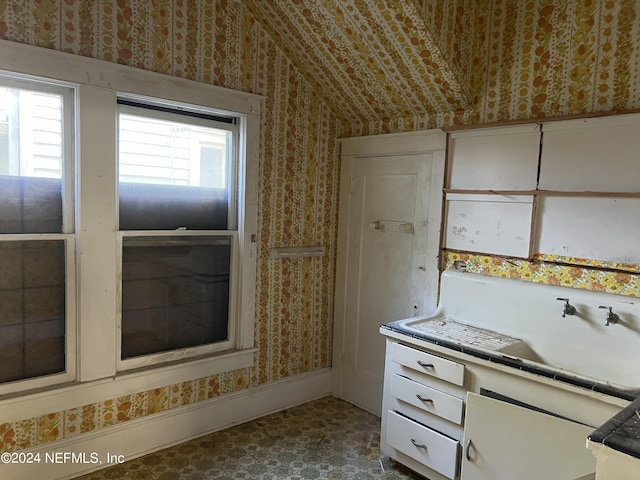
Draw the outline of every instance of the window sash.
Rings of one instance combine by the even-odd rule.
[[[73,84],[44,78],[40,78],[12,73],[5,73],[0,70],[0,87],[4,87],[37,92],[56,94],[61,96],[63,101],[62,122],[62,192],[62,233],[73,233],[75,222],[75,209],[74,205],[75,189],[75,147],[74,132],[75,128],[74,117],[76,102],[77,90]]]
[[[237,320],[239,312],[238,298],[239,266],[240,262],[239,253],[239,239],[238,232],[222,230],[224,231],[125,231],[118,232],[118,258],[117,262],[119,283],[118,287],[117,324],[118,337],[117,342],[117,370],[122,371],[197,357],[209,354],[234,350],[237,345]],[[180,348],[123,359],[122,354],[122,296],[123,292],[122,271],[122,259],[124,238],[161,237],[179,237],[183,238],[196,237],[217,237],[231,237],[231,250],[229,282],[228,338],[223,341],[197,346]]]
[[[227,204],[226,229],[231,230],[237,230],[239,223],[238,219],[240,190],[239,181],[240,171],[238,118],[228,116],[222,117],[214,110],[195,107],[156,99],[145,99],[145,104],[138,104],[134,106],[127,104],[118,104],[117,108],[118,114],[118,124],[117,135],[120,135],[120,114],[171,122],[193,126],[198,126],[228,132],[228,141],[226,164],[229,169],[226,188]],[[162,184],[149,184],[149,188],[157,187],[157,189],[166,188],[170,190],[171,186]],[[118,172],[118,181],[119,189],[130,189],[124,184],[129,182],[121,182]],[[118,158],[117,165],[119,170],[121,166],[121,161],[119,157],[120,147],[120,141],[118,138]],[[190,187],[175,185],[176,189]],[[119,206],[119,218],[122,213]],[[130,229],[127,222],[126,230]],[[162,110],[154,109],[159,106]],[[119,100],[127,97],[119,97]],[[215,118],[224,119],[222,121]],[[217,228],[211,226],[207,228]]]
[[[117,371],[127,370],[220,352],[230,351],[237,347],[238,342],[236,333],[239,310],[238,302],[239,268],[240,268],[238,223],[239,177],[239,132],[236,118],[227,116],[224,121],[217,121],[209,117],[217,114],[214,110],[182,105],[155,99],[144,98],[142,106],[119,103],[117,107],[119,125],[122,114],[173,122],[190,126],[200,126],[228,132],[227,158],[225,160],[230,171],[227,178],[228,206],[226,229],[220,230],[203,229],[199,230],[184,229],[158,230],[118,230],[117,249],[118,253],[117,266],[118,285],[117,326],[118,333],[117,346]],[[220,236],[231,237],[231,246],[228,317],[227,322],[229,336],[226,340],[208,344],[175,349],[126,358],[122,358],[123,352],[123,264],[123,246],[125,238],[144,237],[195,237]],[[119,191],[127,187],[120,181],[118,176]],[[122,219],[119,199],[118,217]],[[118,125],[117,136],[122,132]],[[120,169],[120,157],[116,165]],[[120,150],[120,142],[118,141],[118,153]],[[166,111],[171,109],[181,109],[174,111]],[[209,118],[200,118],[204,114]],[[196,189],[200,187],[190,187]]]
[[[15,393],[21,391],[48,387],[73,381],[77,374],[77,325],[76,259],[75,216],[75,144],[74,140],[75,114],[77,90],[72,83],[12,73],[0,72],[0,86],[14,89],[60,95],[62,99],[61,132],[61,152],[62,156],[61,169],[61,188],[62,212],[61,231],[48,233],[12,233],[0,234],[0,242],[64,241],[64,283],[65,287],[64,300],[64,371],[0,383],[0,395]]]
[[[65,293],[64,297],[65,303],[65,370],[61,372],[17,380],[0,384],[0,395],[8,394],[30,389],[34,389],[46,387],[73,381],[76,375],[76,337],[77,332],[76,323],[76,295],[75,262],[76,241],[74,234],[9,234],[0,236],[0,242],[55,241],[63,241],[65,256]]]

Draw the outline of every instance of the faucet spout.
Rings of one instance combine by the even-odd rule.
[[[575,315],[576,313],[576,308],[572,305],[569,303],[569,299],[567,298],[562,298],[558,297],[557,300],[566,302],[565,303],[564,308],[562,314],[562,318],[566,317],[566,315]]]
[[[609,326],[611,324],[616,324],[620,321],[619,315],[618,315],[612,311],[612,307],[610,306],[602,306],[602,305],[598,307],[604,309],[608,309],[605,325],[605,326]]]

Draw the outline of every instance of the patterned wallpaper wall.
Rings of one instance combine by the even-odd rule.
[[[474,18],[475,37],[473,58],[469,64],[474,103],[477,110],[473,117],[474,123],[600,111],[640,108],[640,3],[634,0],[484,0],[477,2],[466,2],[471,9],[468,13]]]
[[[208,377],[90,404],[43,416],[0,425],[0,451],[17,449],[76,435],[290,376],[331,366],[334,274],[339,169],[337,140],[341,135],[341,127],[331,109],[240,3],[224,0],[103,0],[97,1],[19,0],[0,0],[0,38],[46,47],[263,95],[266,99],[261,128],[257,313],[256,344],[260,349],[253,368]],[[326,245],[326,256],[317,258],[275,260],[269,257],[270,246]]]
[[[414,0],[425,24],[465,89],[471,108],[465,111],[413,119],[387,115],[388,119],[375,118],[367,123],[353,124],[348,132],[357,135],[404,131],[413,124],[431,128],[455,124],[470,124],[600,111],[640,109],[640,3],[635,0]]]

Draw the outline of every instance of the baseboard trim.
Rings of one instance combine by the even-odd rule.
[[[35,478],[46,480],[56,480],[69,479],[108,466],[107,457],[128,460],[241,423],[329,395],[331,391],[331,369],[327,368],[309,374],[305,374],[242,391],[106,428],[101,430],[22,451],[26,455],[20,460],[28,460],[29,454],[39,455],[40,463],[1,463],[0,468],[0,477],[15,480],[29,480]]]

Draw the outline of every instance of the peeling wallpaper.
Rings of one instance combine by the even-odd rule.
[[[425,129],[461,123],[478,123],[579,113],[640,108],[640,4],[635,0],[400,0],[392,2],[355,0],[290,1],[164,0],[0,0],[0,38],[55,49],[263,95],[266,99],[261,135],[256,346],[260,347],[255,367],[177,384],[0,425],[0,451],[10,451],[83,433],[331,365],[334,269],[336,242],[340,137]],[[530,262],[444,251],[443,267],[452,269],[454,260],[465,260],[470,270],[481,273],[635,295],[640,291],[637,266],[610,266],[592,259],[537,258]],[[327,248],[325,257],[287,260],[270,259],[269,247],[322,243]]]

